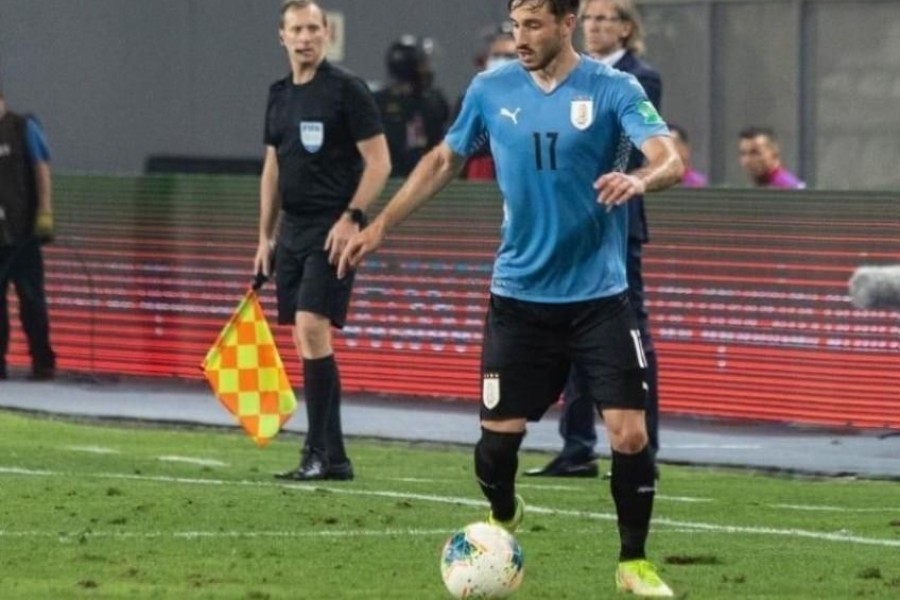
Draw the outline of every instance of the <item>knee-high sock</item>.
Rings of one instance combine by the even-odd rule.
[[[645,544],[648,536],[655,492],[655,484],[654,461],[649,446],[645,446],[639,453],[630,455],[612,451],[612,464],[611,489],[617,512],[621,546],[620,560],[627,560],[645,558]]]
[[[321,452],[326,450],[327,429],[330,407],[338,377],[337,367],[333,355],[318,359],[303,359],[304,369],[305,395],[308,424],[308,432],[304,448]]]
[[[515,478],[518,466],[518,450],[525,433],[499,433],[482,428],[482,435],[475,447],[475,472],[481,489],[491,505],[491,511],[494,518],[506,521],[515,515]]]
[[[325,440],[325,446],[329,462],[332,464],[341,464],[347,462],[348,458],[346,454],[343,437],[341,414],[341,387],[339,370],[336,364],[334,370],[335,376],[334,382],[327,420]]]

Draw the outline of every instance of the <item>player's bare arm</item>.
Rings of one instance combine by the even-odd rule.
[[[357,209],[364,212],[381,193],[390,175],[391,169],[390,155],[385,135],[381,134],[357,143],[357,147],[364,161],[364,169],[358,186],[348,206],[348,211],[343,214],[329,231],[324,248],[329,254],[329,262],[336,266],[343,250],[350,238],[360,230],[359,224],[354,222],[349,211]]]
[[[268,278],[271,274],[270,254],[274,243],[275,230],[281,203],[278,187],[279,170],[276,151],[274,147],[267,145],[260,185],[260,209],[259,242],[254,261],[254,273],[261,273]]]
[[[632,198],[650,192],[662,190],[677,184],[682,176],[684,167],[673,141],[669,136],[655,136],[646,140],[640,149],[647,159],[646,165],[630,173],[614,172],[605,174],[596,180],[594,186],[598,193],[598,202],[605,205],[610,209],[626,202]]]
[[[375,251],[381,244],[387,231],[404,220],[418,208],[434,196],[458,175],[465,163],[464,157],[455,154],[446,143],[442,142],[423,157],[404,183],[377,218],[364,230],[353,235],[343,249],[338,266],[338,277],[342,278],[351,270],[356,268],[362,261],[365,256]]]

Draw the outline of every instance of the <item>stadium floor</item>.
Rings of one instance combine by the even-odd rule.
[[[661,430],[662,447],[660,455],[661,462],[749,467],[771,470],[838,476],[900,479],[900,436],[877,431],[833,430],[772,424],[706,420],[663,415]],[[234,419],[219,404],[203,382],[162,382],[129,379],[95,381],[61,378],[53,382],[37,383],[14,379],[0,382],[0,407],[11,409],[93,418],[128,419],[212,426],[234,426]],[[342,409],[346,435],[373,438],[466,444],[474,444],[477,438],[476,405],[469,403],[434,400],[385,398],[356,394],[346,397]],[[559,448],[557,410],[552,410],[542,422],[530,426],[523,448],[551,453]],[[291,432],[306,431],[305,411],[301,407],[285,428]],[[607,444],[601,438],[601,455]]]

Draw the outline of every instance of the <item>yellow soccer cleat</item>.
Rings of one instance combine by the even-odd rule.
[[[674,593],[671,588],[662,581],[652,563],[644,559],[639,559],[620,562],[616,572],[616,587],[621,592],[627,592],[642,597],[673,597]]]
[[[524,519],[525,504],[523,499],[518,493],[515,497],[515,506],[516,506],[514,515],[511,519],[504,521],[495,518],[492,513],[489,513],[488,520],[489,524],[501,527],[510,533],[514,533]]]

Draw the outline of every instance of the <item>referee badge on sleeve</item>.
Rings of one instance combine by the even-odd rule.
[[[316,153],[321,149],[324,139],[324,124],[321,122],[301,121],[299,125],[301,143],[306,150],[311,153]]]
[[[500,377],[498,373],[485,373],[483,376],[482,400],[484,405],[488,410],[493,409],[499,404],[500,398]]]

